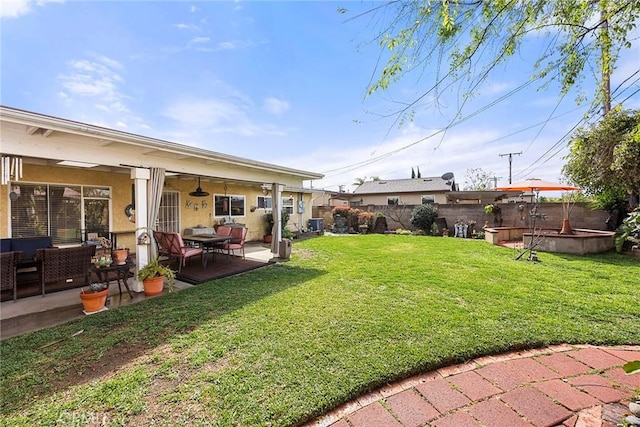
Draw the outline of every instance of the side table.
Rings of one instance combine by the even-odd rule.
[[[98,267],[94,265],[90,266],[90,270],[97,275],[99,281],[104,283],[109,287],[110,277],[110,273],[114,272],[116,281],[118,284],[120,296],[122,295],[122,289],[121,285],[124,285],[130,297],[133,298],[133,294],[128,285],[128,275],[131,269],[136,265],[132,262],[128,261],[124,264],[119,265],[117,264],[111,264],[110,266]]]

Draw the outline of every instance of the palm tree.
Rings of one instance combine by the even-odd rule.
[[[352,185],[360,186],[361,185],[366,181],[366,177],[362,177],[364,178],[356,178],[353,184]]]

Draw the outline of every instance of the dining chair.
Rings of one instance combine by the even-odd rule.
[[[185,266],[187,259],[199,255],[201,256],[202,266],[205,266],[204,250],[202,248],[186,246],[180,234],[173,232],[164,232],[154,231],[154,237],[158,245],[158,254],[169,258],[169,264],[171,264],[171,260],[175,258],[179,260],[178,272],[181,272],[181,268]]]
[[[207,252],[212,251],[214,255],[214,260],[216,251],[223,252],[224,250],[223,246],[225,242],[217,242],[215,243],[205,244],[204,246]],[[219,225],[216,230],[215,235],[219,237],[226,237],[231,236],[231,231],[233,227],[225,225]]]
[[[232,238],[229,242],[222,245],[223,250],[226,250],[230,260],[232,251],[235,257],[235,250],[241,250],[242,254],[242,258],[245,259],[245,251],[244,249],[246,237],[248,229],[245,227],[232,227],[230,234]]]

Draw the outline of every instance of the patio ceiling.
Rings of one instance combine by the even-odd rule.
[[[0,113],[2,128],[2,154],[21,156],[26,163],[53,165],[65,160],[69,161],[98,164],[94,169],[118,173],[129,173],[131,168],[163,167],[173,176],[178,179],[194,179],[198,176],[205,180],[218,181],[231,181],[253,183],[268,183],[276,180],[284,185],[298,186],[301,180],[321,179],[324,175],[316,173],[248,159],[171,142],[87,124],[1,106]]]

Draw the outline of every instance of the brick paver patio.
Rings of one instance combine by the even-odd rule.
[[[601,347],[586,345],[559,345],[541,349],[479,358],[470,362],[419,375],[382,388],[345,404],[307,425],[307,427],[365,427],[399,426],[512,427],[518,426],[549,427],[615,427],[627,412],[626,403],[640,388],[640,375],[625,375],[621,367],[626,362],[640,359],[640,346]]]

